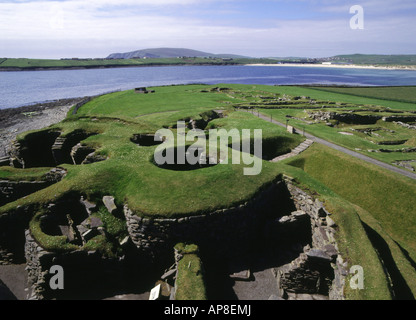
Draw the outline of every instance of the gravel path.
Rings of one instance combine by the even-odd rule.
[[[305,137],[317,143],[319,143],[352,156],[354,157],[384,168],[388,170],[405,176],[416,180],[416,174],[396,167],[377,160],[364,155],[353,151],[330,142],[312,135],[308,133],[304,133]],[[265,116],[267,115],[252,113],[262,119],[283,127],[286,127],[286,125],[275,120],[270,118],[270,116]],[[247,112],[251,113],[248,110]]]

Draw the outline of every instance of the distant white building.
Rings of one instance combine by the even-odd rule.
[[[322,65],[332,65],[332,62],[322,62]]]

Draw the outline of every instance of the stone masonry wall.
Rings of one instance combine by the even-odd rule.
[[[345,278],[347,274],[346,265],[340,253],[335,239],[336,225],[322,204],[318,199],[315,200],[305,192],[295,186],[290,179],[286,179],[287,186],[297,210],[296,214],[303,212],[309,215],[311,219],[312,244],[305,247],[303,253],[296,259],[290,263],[276,269],[275,270],[281,297],[287,296],[287,293],[302,294],[317,294],[328,295],[330,300],[341,300],[345,298],[343,292],[345,284]]]
[[[198,216],[170,219],[151,219],[138,217],[125,204],[124,212],[130,238],[142,257],[156,258],[165,254],[170,255],[173,247],[179,242],[187,242],[196,244],[203,250],[212,248],[216,254],[238,254],[244,251],[259,235],[263,235],[266,226],[276,223],[278,228],[267,228],[270,233],[282,231],[281,237],[292,237],[299,242],[300,233],[310,240],[301,239],[302,243],[309,243],[299,257],[290,263],[274,270],[280,291],[278,295],[284,299],[289,294],[322,294],[336,301],[344,298],[343,292],[346,274],[346,266],[339,252],[335,237],[336,225],[320,201],[314,199],[296,186],[287,176],[284,181],[276,181],[253,199],[237,207],[221,210]],[[58,296],[59,292],[50,293],[49,282],[49,271],[52,264],[64,267],[66,283],[65,292],[70,292],[72,288],[88,288],[88,282],[95,283],[102,280],[120,282],[123,275],[123,261],[106,259],[96,251],[89,252],[80,250],[66,253],[48,252],[39,246],[28,231],[24,232],[27,227],[31,209],[26,207],[20,214],[0,217],[8,225],[19,225],[19,230],[23,228],[22,240],[19,234],[19,245],[15,251],[24,246],[31,300]],[[281,197],[288,197],[288,191],[292,202],[285,214],[280,211],[283,204]],[[13,250],[7,250],[4,256],[5,261]],[[5,235],[10,234],[7,229],[2,231]]]
[[[61,253],[57,252],[48,252],[39,245],[32,236],[28,229],[25,233],[26,241],[25,245],[26,267],[29,291],[28,296],[28,300],[36,300],[60,298],[63,299],[77,299],[81,297],[88,297],[88,290],[92,290],[92,294],[99,295],[97,288],[104,291],[110,288],[117,288],[118,285],[126,281],[125,277],[128,277],[125,272],[124,258],[114,258],[110,259],[103,256],[97,251],[89,251],[79,250]],[[54,274],[50,274],[50,268],[55,265],[62,267],[64,271],[64,290],[52,290],[49,283],[51,278]]]
[[[132,240],[139,250],[155,257],[163,252],[170,252],[172,247],[179,242],[188,242],[197,244],[202,247],[211,248],[224,252],[238,250],[239,249],[244,250],[245,245],[250,245],[250,243],[263,225],[266,218],[273,206],[273,202],[276,198],[278,183],[273,183],[268,189],[263,192],[256,198],[237,207],[217,211],[203,215],[171,219],[151,219],[138,217],[125,205],[124,211],[131,240]]]
[[[9,202],[14,201],[22,197],[48,187],[51,183],[44,181],[18,181],[20,182],[2,180],[4,181],[0,181],[0,206],[2,206]]]
[[[33,208],[34,207],[28,206],[17,208],[14,212],[6,213],[0,216],[0,265],[15,264],[23,263],[25,259],[24,255],[25,237],[24,231],[28,228],[29,222],[32,216]]]

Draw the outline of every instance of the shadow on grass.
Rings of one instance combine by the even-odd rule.
[[[403,254],[409,262],[411,265],[415,270],[416,272],[416,262],[410,257],[409,252],[402,247],[398,242],[394,241],[400,249],[401,250]]]
[[[389,285],[390,292],[394,300],[415,300],[411,290],[400,272],[395,262],[388,245],[382,237],[374,230],[369,226],[363,222],[362,222],[365,230],[372,244],[376,251],[383,266]]]

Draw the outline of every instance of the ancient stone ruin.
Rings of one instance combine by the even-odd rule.
[[[95,134],[86,132],[82,130],[76,130],[64,136],[58,131],[50,130],[35,132],[27,135],[23,141],[13,141],[9,151],[9,165],[16,168],[52,167],[63,164],[86,164],[106,160],[106,157],[96,154],[94,148],[85,145],[80,142]],[[2,163],[7,163],[4,159]]]
[[[35,192],[48,187],[62,180],[65,176],[67,172],[61,168],[53,168],[47,173],[43,176],[41,181],[18,181],[0,180],[0,207],[8,203],[16,200]]]
[[[50,269],[52,265],[60,265],[65,269],[68,286],[64,293],[72,297],[78,297],[87,285],[101,294],[111,289],[124,290],[119,286],[128,286],[130,277],[137,277],[137,271],[142,267],[159,273],[144,279],[164,282],[173,281],[167,288],[174,286],[176,267],[160,268],[155,266],[172,265],[174,259],[173,248],[177,242],[194,243],[200,247],[208,266],[212,259],[237,266],[231,274],[225,275],[234,281],[251,281],[249,268],[239,267],[238,261],[251,255],[259,248],[266,248],[266,255],[279,289],[270,296],[275,299],[342,299],[347,266],[340,253],[336,241],[336,225],[322,203],[297,187],[289,177],[278,179],[249,201],[238,206],[217,211],[179,218],[163,219],[153,219],[137,216],[126,203],[123,207],[117,206],[113,197],[107,196],[94,203],[76,194],[71,194],[48,205],[40,219],[40,227],[45,234],[52,237],[65,237],[67,243],[74,246],[73,250],[62,252],[45,250],[36,240],[29,227],[29,222],[34,214],[33,207],[20,208],[20,213],[1,217],[0,226],[0,260],[4,263],[26,262],[27,266],[29,299],[69,298],[49,289]],[[110,237],[103,221],[94,214],[99,206],[104,207],[108,214],[115,215],[125,220],[128,236],[117,241],[116,246],[122,248],[123,255],[109,258],[98,250],[83,250],[82,246],[96,236]],[[216,281],[207,276],[207,287],[214,286]]]

